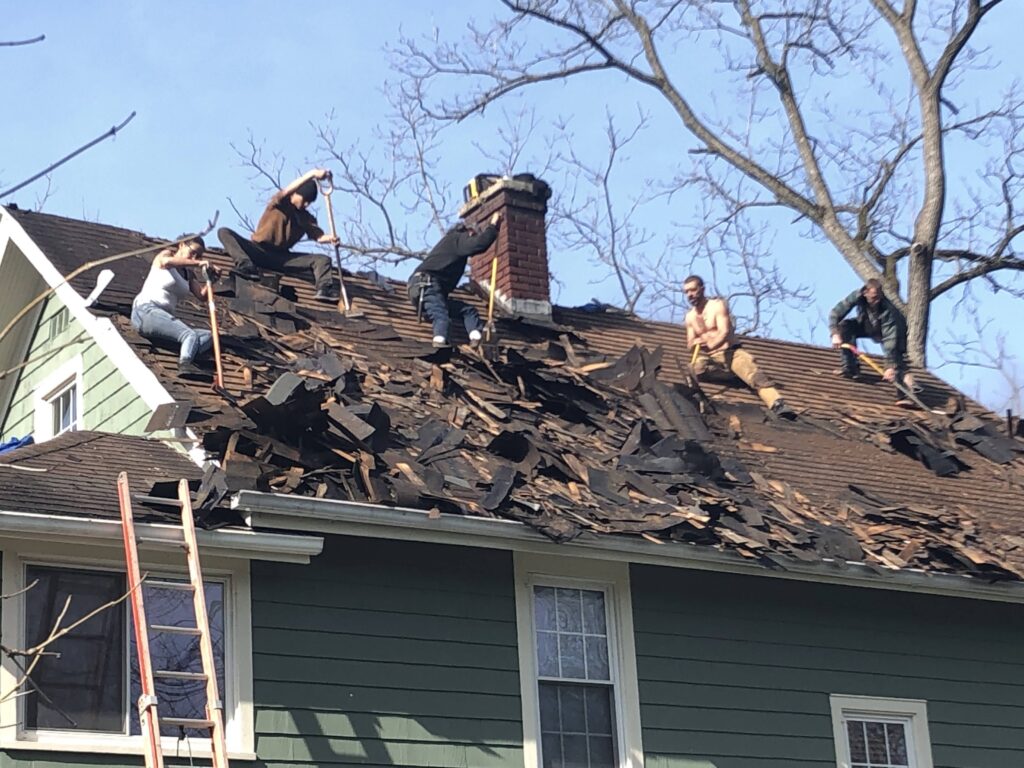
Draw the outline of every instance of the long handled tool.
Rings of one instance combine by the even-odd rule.
[[[340,247],[337,240],[331,195],[334,190],[332,179],[329,175],[320,181],[320,189],[325,199],[331,236],[334,240],[335,263],[340,295],[338,305],[338,311],[342,313],[348,313],[351,309],[341,267]]]
[[[494,314],[494,309],[498,263],[497,255],[492,260],[488,305],[487,320],[485,328],[486,340],[490,342],[492,334],[495,329]]]
[[[942,411],[934,410],[925,405],[921,399],[915,394],[912,388],[907,386],[901,382],[894,380],[893,383],[899,391],[921,409],[926,412],[941,414]],[[841,343],[841,348],[846,349],[853,353],[859,360],[867,364],[881,376],[884,377],[885,373],[882,367],[875,362],[871,357],[861,351],[854,345],[847,343]]]
[[[207,267],[203,267],[202,272],[206,287],[206,295],[209,314],[215,365],[215,376],[214,383],[215,389],[220,390],[224,389],[220,343],[213,289],[212,277]]]

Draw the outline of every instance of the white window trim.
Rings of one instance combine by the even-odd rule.
[[[615,714],[620,768],[643,768],[643,758],[633,622],[628,564],[521,552],[514,552],[514,559],[516,611],[524,744],[524,768],[537,768],[540,764],[540,717],[533,603],[533,588],[534,584],[599,589],[605,592],[609,618],[609,659],[615,683]]]
[[[83,360],[80,354],[68,360],[53,371],[35,387],[33,396],[34,414],[33,437],[37,443],[54,437],[53,425],[52,400],[54,396],[71,385],[75,385],[76,430],[85,429],[84,418],[84,409]]]
[[[225,627],[225,646],[229,649],[226,672],[226,690],[221,692],[225,708],[227,746],[230,759],[255,759],[253,696],[251,591],[249,560],[203,556],[204,579],[225,580],[228,605]],[[25,583],[25,565],[30,563],[70,567],[87,567],[124,570],[124,552],[114,547],[53,543],[15,539],[1,539],[3,593],[8,596],[0,613],[0,630],[7,643],[24,647]],[[11,697],[0,704],[0,749],[29,749],[35,751],[75,752],[142,755],[144,751],[142,737],[117,734],[43,731],[27,732],[23,726],[22,697]],[[144,559],[146,567],[171,574],[188,575],[184,558],[175,551],[146,552]],[[10,658],[4,657],[0,666],[0,697],[13,689],[19,676]],[[164,737],[161,742],[165,756],[187,755],[187,746],[172,737]],[[209,739],[193,739],[190,743],[194,757],[210,757]]]
[[[832,694],[830,698],[830,703],[837,763],[838,768],[850,768],[850,757],[846,730],[844,726],[844,717],[852,716],[869,720],[873,719],[896,718],[908,721],[913,742],[915,768],[934,768],[931,747],[927,713],[927,702],[923,700]]]

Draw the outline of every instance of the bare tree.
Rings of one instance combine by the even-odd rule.
[[[504,12],[487,23],[470,22],[465,40],[401,39],[394,52],[396,64],[405,79],[402,92],[421,113],[441,125],[458,123],[521,90],[588,76],[625,77],[668,105],[679,122],[679,160],[690,163],[675,179],[718,191],[702,214],[710,220],[730,221],[741,214],[778,228],[781,210],[800,228],[830,244],[861,278],[882,278],[889,295],[908,315],[909,353],[916,364],[925,365],[931,302],[979,277],[1002,289],[1019,291],[1018,274],[1024,266],[1013,247],[1024,226],[1014,204],[1022,189],[1020,128],[1024,107],[1014,90],[992,105],[970,105],[970,73],[990,64],[971,44],[982,21],[1002,0],[939,0],[926,4],[905,0],[899,9],[887,0],[687,0],[606,0],[498,0]],[[976,186],[952,194],[947,176],[947,153],[962,151],[966,142],[986,150],[990,160],[979,167]],[[721,99],[708,98],[704,80],[688,76],[694,61],[684,54],[695,48],[721,66]],[[739,239],[761,229],[749,223],[733,231]],[[724,230],[712,227],[707,234],[721,237]]]

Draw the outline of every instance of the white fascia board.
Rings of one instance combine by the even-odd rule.
[[[152,409],[174,400],[151,370],[134,352],[108,318],[97,318],[86,308],[84,300],[64,278],[9,212],[0,222],[0,241],[6,236],[10,238],[38,272],[79,323],[138,393],[145,403]]]
[[[202,552],[226,558],[308,564],[311,558],[321,553],[324,539],[319,536],[286,534],[222,528],[217,530],[197,530],[197,539]],[[20,538],[77,544],[88,542],[99,544],[122,541],[122,525],[120,520],[101,518],[78,518],[0,510],[0,537]],[[181,526],[158,523],[135,523],[140,550],[165,550],[171,546],[179,546],[184,542]]]
[[[9,212],[0,219],[0,243],[10,238],[67,308],[71,314],[110,360],[151,411],[163,404],[173,402],[173,398],[147,364],[142,361],[108,318],[98,318],[89,311],[84,300],[64,278]],[[204,466],[205,453],[194,442],[187,455],[199,466]],[[175,436],[195,441],[196,435],[188,428],[175,431]]]
[[[988,583],[973,577],[909,570],[881,572],[858,563],[840,563],[827,559],[816,565],[794,562],[783,569],[771,569],[733,553],[677,542],[655,543],[636,536],[585,534],[568,543],[558,544],[524,524],[515,521],[446,514],[433,514],[415,509],[242,490],[233,497],[232,508],[244,514],[250,527],[395,539],[586,558],[747,575],[1000,602],[1024,603],[1024,582]]]

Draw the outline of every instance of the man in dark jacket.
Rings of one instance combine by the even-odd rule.
[[[433,325],[433,343],[435,347],[447,346],[451,311],[462,318],[472,346],[478,345],[482,337],[482,324],[475,308],[460,301],[448,299],[449,295],[460,282],[469,258],[486,251],[496,239],[502,215],[497,211],[490,219],[489,226],[478,232],[461,222],[448,231],[413,272],[408,283],[409,297],[415,307],[419,307],[422,300],[422,309]]]
[[[831,343],[834,348],[840,348],[842,344],[855,345],[858,338],[870,338],[881,344],[886,355],[887,365],[883,378],[887,381],[900,383],[909,388],[914,388],[913,376],[906,372],[907,366],[905,357],[907,344],[906,321],[901,311],[884,296],[881,281],[870,278],[862,288],[854,291],[835,305],[830,314]],[[858,359],[851,350],[842,348],[842,366],[837,373],[847,378],[856,378],[860,372]],[[844,318],[856,307],[856,317],[849,319]]]

